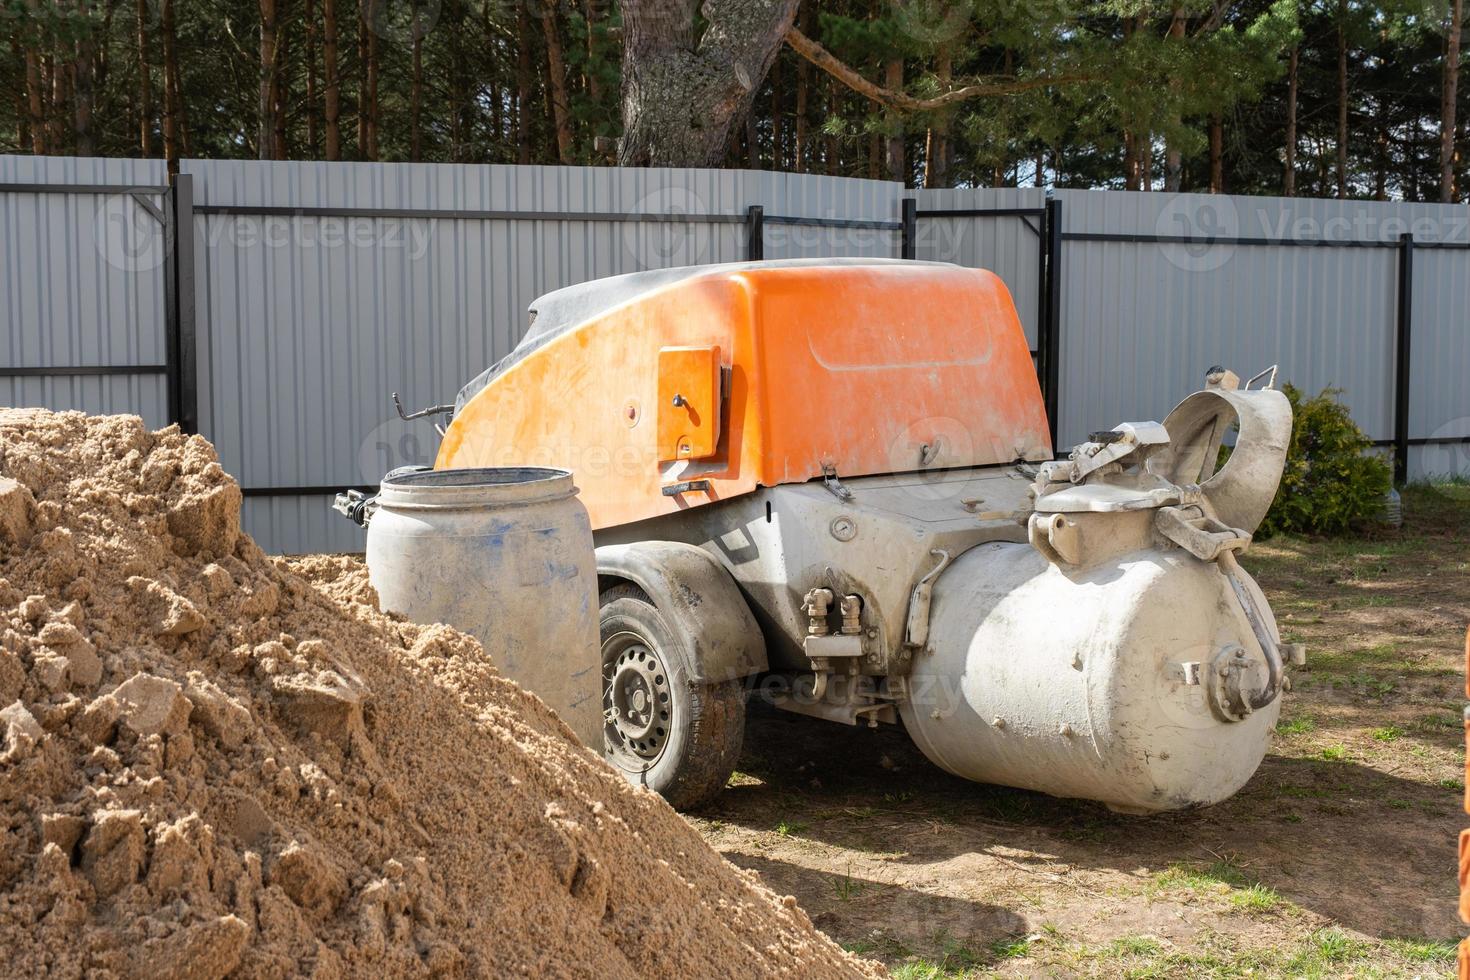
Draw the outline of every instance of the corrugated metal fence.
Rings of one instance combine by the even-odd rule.
[[[360,533],[326,510],[332,489],[372,483],[392,465],[431,461],[437,438],[427,423],[402,423],[387,400],[397,390],[412,407],[451,399],[461,382],[509,351],[525,328],[525,309],[537,295],[568,284],[641,269],[746,259],[848,255],[917,257],[991,268],[1008,282],[1037,358],[1061,447],[1117,420],[1158,418],[1216,362],[1244,371],[1274,363],[1304,389],[1340,385],[1355,415],[1376,439],[1406,443],[1408,475],[1469,471],[1462,437],[1470,437],[1465,311],[1470,238],[1461,208],[1427,205],[1012,189],[910,191],[889,182],[746,171],[185,161],[171,191],[161,162],[0,157],[0,265],[6,284],[0,403],[139,412],[153,425],[175,420],[210,437],[247,492],[245,523],[265,548],[285,551],[361,549]],[[1399,346],[1412,336],[1407,373],[1398,369]]]

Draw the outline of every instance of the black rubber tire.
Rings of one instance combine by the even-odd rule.
[[[605,650],[609,638],[631,632],[656,655],[667,672],[673,715],[667,739],[654,762],[630,766],[629,758],[612,750],[612,734],[604,730],[604,757],[635,785],[647,785],[677,809],[691,809],[709,801],[724,788],[739,758],[743,742],[745,715],[745,691],[740,679],[710,685],[691,682],[691,665],[684,662],[668,623],[646,594],[636,586],[624,584],[608,588],[600,597],[600,640]]]

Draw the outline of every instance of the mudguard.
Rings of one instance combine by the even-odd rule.
[[[600,591],[619,582],[629,582],[641,588],[668,622],[674,634],[685,647],[680,651],[696,683],[720,683],[768,670],[767,651],[763,634],[732,576],[713,556],[696,546],[680,542],[646,541],[596,548],[596,560]]]

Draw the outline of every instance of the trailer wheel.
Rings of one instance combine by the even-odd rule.
[[[679,810],[694,807],[716,796],[726,783],[738,759],[743,741],[745,706],[741,680],[709,684],[692,682],[690,665],[683,663],[667,622],[645,592],[633,585],[621,584],[601,593],[600,625],[602,666],[605,757],[636,785],[647,785]]]

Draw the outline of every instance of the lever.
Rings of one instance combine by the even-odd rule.
[[[412,413],[406,413],[397,392],[392,392],[392,401],[400,419],[405,421],[409,421],[432,415],[453,413],[455,406],[452,404],[431,406]]]

